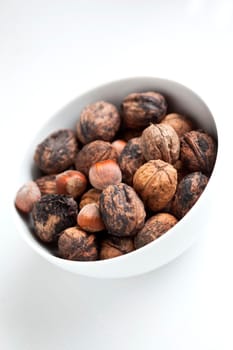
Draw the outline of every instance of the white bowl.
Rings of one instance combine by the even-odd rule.
[[[131,253],[115,258],[106,260],[90,262],[68,261],[55,256],[35,238],[29,228],[27,220],[14,208],[14,216],[16,225],[22,236],[32,249],[47,260],[61,268],[74,273],[96,277],[115,278],[132,276],[142,274],[155,269],[169,262],[184,252],[195,240],[203,231],[206,221],[210,217],[211,199],[214,187],[212,183],[217,167],[216,164],[209,182],[200,198],[190,211],[171,229],[165,234],[153,242]],[[150,77],[136,77],[112,82],[93,89],[78,97],[67,105],[52,117],[48,121],[36,135],[33,144],[29,146],[24,156],[15,188],[15,192],[24,183],[30,179],[35,175],[35,169],[33,163],[33,156],[35,148],[48,134],[61,128],[75,128],[76,123],[82,109],[87,105],[98,100],[105,100],[113,103],[119,106],[123,98],[128,94],[132,92],[151,91],[156,91],[160,92],[166,96],[171,110],[185,114],[193,118],[201,128],[213,136],[218,139],[216,124],[210,111],[204,102],[192,91],[186,87],[178,83],[173,81]]]

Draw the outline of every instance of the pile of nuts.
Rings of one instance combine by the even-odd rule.
[[[86,261],[113,258],[140,248],[164,234],[180,220],[197,201],[207,184],[215,163],[217,148],[216,140],[204,131],[198,129],[191,118],[177,113],[168,113],[168,105],[164,96],[157,92],[130,93],[122,102],[120,111],[112,104],[101,100],[85,107],[77,122],[76,130],[62,129],[51,134],[38,145],[35,151],[34,160],[42,175],[38,178],[25,184],[19,190],[16,196],[15,205],[23,214],[32,216],[33,232],[44,244],[57,247],[56,255],[64,259]]]

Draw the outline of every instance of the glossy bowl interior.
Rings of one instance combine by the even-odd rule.
[[[144,273],[157,268],[169,262],[186,250],[203,231],[206,223],[210,215],[212,194],[214,189],[213,180],[216,170],[218,161],[216,161],[214,170],[207,186],[200,198],[186,216],[164,235],[155,241],[142,248],[128,254],[115,258],[106,260],[90,262],[68,261],[55,256],[42,244],[37,240],[30,229],[30,223],[14,208],[14,217],[16,225],[22,236],[33,250],[53,264],[61,268],[74,273],[96,277],[111,278],[132,276]],[[165,95],[169,106],[169,112],[176,112],[184,114],[191,117],[197,124],[201,128],[213,136],[218,140],[218,135],[215,121],[209,109],[201,98],[188,88],[176,82],[163,79],[148,77],[140,77],[126,79],[112,82],[93,89],[76,98],[48,120],[48,121],[35,136],[34,142],[27,149],[22,160],[20,171],[15,188],[15,193],[21,185],[36,176],[36,169],[33,163],[33,156],[35,148],[48,134],[61,128],[74,128],[79,117],[81,110],[87,105],[98,100],[105,100],[119,106],[123,98],[128,94],[132,92],[153,91],[157,91]]]

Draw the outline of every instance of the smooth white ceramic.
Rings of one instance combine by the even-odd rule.
[[[114,278],[127,277],[142,274],[158,268],[172,260],[184,252],[205,230],[205,223],[211,218],[211,199],[213,194],[215,173],[217,172],[218,162],[216,162],[214,170],[207,186],[200,198],[187,215],[165,234],[155,241],[138,250],[120,257],[107,260],[91,262],[68,261],[55,256],[36,240],[29,228],[27,220],[19,214],[14,207],[14,217],[16,225],[22,236],[32,249],[47,260],[61,268],[74,273],[95,277],[108,278]],[[170,112],[174,111],[182,113],[189,116],[195,120],[200,127],[218,139],[217,128],[213,117],[209,109],[201,98],[188,88],[176,82],[159,78],[147,77],[137,77],[111,82],[91,90],[78,97],[68,104],[52,117],[48,121],[35,136],[33,144],[28,147],[22,160],[20,171],[15,188],[15,192],[24,183],[35,176],[35,169],[33,163],[33,156],[36,145],[40,142],[51,132],[55,131],[60,128],[74,128],[79,117],[81,110],[87,105],[98,100],[105,100],[113,103],[119,106],[123,98],[128,94],[132,92],[149,91],[158,91],[165,95],[168,101]]]

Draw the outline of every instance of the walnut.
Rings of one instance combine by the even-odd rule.
[[[102,191],[93,188],[89,190],[82,195],[79,205],[79,208],[82,209],[85,205],[93,203],[95,203],[99,204],[99,199],[101,192]]]
[[[140,167],[136,172],[133,179],[133,186],[136,191],[141,197],[146,207],[147,207],[153,211],[158,211],[162,209],[167,205],[174,195],[176,190],[177,182],[177,171],[172,165],[161,160],[151,160]]]
[[[144,226],[137,234],[134,239],[134,244],[136,249],[140,248],[145,245],[153,241],[162,235],[166,233],[169,229],[175,225],[178,221],[174,216],[168,213],[158,213],[147,220]]]
[[[121,138],[127,142],[133,138],[140,137],[142,133],[143,129],[137,130],[139,129],[124,129],[121,134]]]
[[[57,193],[56,186],[56,175],[47,175],[36,179],[35,181],[41,192],[41,195],[50,194],[55,194]]]
[[[127,183],[128,185],[132,185],[133,180],[133,176],[136,171],[140,166],[144,164],[146,160],[145,159],[142,153],[141,138],[137,137],[139,138],[134,138],[129,141],[123,150],[119,158],[119,165],[121,169],[123,178],[123,182]]]
[[[99,140],[91,142],[83,147],[79,152],[75,160],[75,166],[77,170],[83,173],[87,176],[88,176],[90,167],[94,164],[102,160],[106,160],[109,159],[113,160],[117,160],[118,156],[117,152],[116,151],[109,142],[101,141],[102,140]]]
[[[68,129],[62,129],[51,134],[41,143],[37,147],[34,156],[34,160],[36,164],[44,173],[51,174],[56,174],[66,169],[73,164],[78,150],[78,147],[75,135],[73,131]]]
[[[78,138],[84,145],[90,142],[98,139],[106,141],[111,141],[116,134],[120,126],[120,117],[119,113],[117,109],[114,105],[104,101],[99,101],[85,107],[81,113],[80,118],[77,124],[77,132]]]
[[[190,131],[194,129],[194,125],[192,121],[187,117],[183,115],[176,113],[171,113],[167,115],[166,115],[161,122],[163,124],[169,125],[174,128],[174,129],[179,137],[180,137],[185,133]]]
[[[212,172],[216,158],[217,148],[215,140],[209,135],[203,132],[199,131],[191,131],[184,134],[181,140],[181,148],[180,157],[184,164],[184,166],[192,172],[196,171],[200,171],[208,175]]]
[[[155,92],[143,92],[141,93],[132,93],[125,98],[122,103],[123,120],[127,128],[138,129],[147,126],[152,122],[159,123],[166,114],[167,108],[167,103],[163,95],[159,93]]]
[[[177,187],[177,190],[171,205],[171,212],[179,219],[181,219],[192,207],[196,202],[204,190],[208,182],[208,177],[200,172],[195,172],[187,175],[181,180]]]
[[[136,234],[141,228],[144,224],[145,217],[146,215],[144,206],[142,202],[137,195],[133,188],[125,184],[122,183],[117,185],[110,185],[104,190],[100,196],[100,211],[106,228],[109,234],[111,234],[122,237],[125,236],[132,236]]]
[[[134,245],[133,240],[132,238],[120,237],[111,236],[109,235],[108,237],[102,240],[100,248],[100,259],[107,259],[112,258],[126,254],[134,250]]]
[[[180,151],[180,143],[179,138],[174,129],[170,125],[162,124],[152,125],[148,127],[143,131],[141,139],[142,139],[142,149],[144,157],[147,161],[155,159],[160,159],[172,164],[178,160]]]

